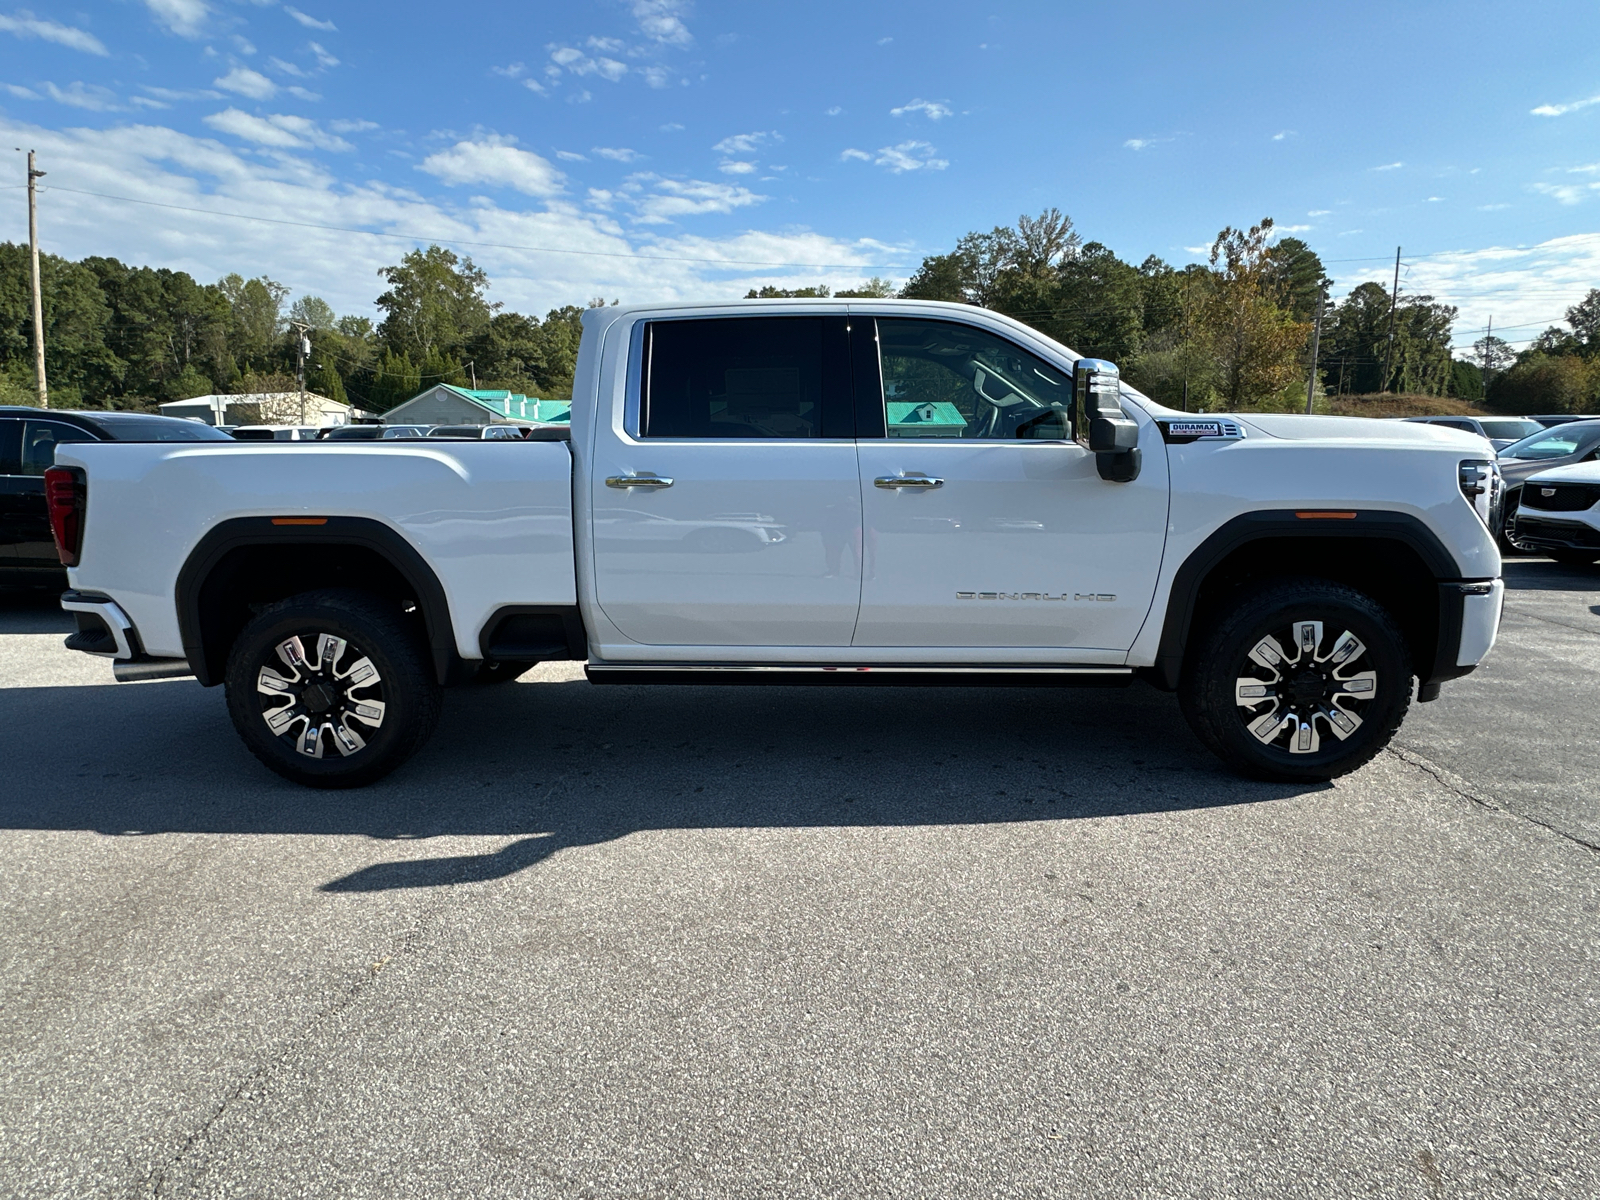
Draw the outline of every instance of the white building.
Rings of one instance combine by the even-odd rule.
[[[500,389],[470,389],[447,384],[438,384],[389,410],[381,419],[386,424],[429,425],[466,425],[556,423],[570,420],[570,401],[542,399]]]
[[[326,427],[347,424],[362,414],[351,406],[309,391],[304,393],[303,408],[301,392],[216,395],[208,395],[159,405],[163,415],[198,419],[209,425],[290,424]]]

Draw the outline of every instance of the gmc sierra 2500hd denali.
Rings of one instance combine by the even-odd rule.
[[[1484,658],[1496,636],[1503,594],[1496,540],[1500,478],[1479,437],[1427,425],[1300,416],[1187,414],[1163,408],[1120,382],[1113,364],[1086,359],[1007,317],[961,305],[885,300],[594,308],[586,312],[570,427],[522,441],[331,442],[284,445],[63,444],[47,480],[54,532],[73,587],[62,602],[80,621],[69,647],[114,658],[118,679],[189,675],[223,689],[236,730],[267,767],[311,787],[353,786],[381,778],[420,747],[436,722],[445,685],[513,677],[540,660],[579,659],[592,682],[1121,685],[1138,676],[1174,692],[1201,741],[1239,771],[1286,779],[1324,779],[1357,768],[1387,744],[1415,695],[1425,702]]]

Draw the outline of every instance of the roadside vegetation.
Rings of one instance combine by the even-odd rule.
[[[1164,404],[1192,411],[1304,411],[1315,314],[1324,313],[1316,366],[1315,411],[1381,416],[1484,412],[1587,412],[1600,410],[1600,288],[1568,311],[1565,327],[1553,326],[1520,353],[1498,338],[1482,338],[1463,359],[1451,356],[1454,307],[1402,291],[1396,304],[1382,284],[1363,282],[1334,303],[1333,284],[1316,252],[1296,237],[1277,237],[1272,220],[1218,232],[1206,263],[1177,268],[1154,256],[1129,264],[1100,242],[1084,242],[1069,217],[1053,209],[959,239],[951,251],[926,257],[902,287],[875,277],[837,296],[897,296],[975,304],[1014,316],[1080,352],[1117,362],[1131,382]],[[149,409],[162,402],[211,393],[292,391],[298,326],[306,329],[312,345],[305,384],[313,391],[380,413],[438,382],[499,388],[550,398],[570,397],[583,308],[569,304],[540,317],[507,311],[487,298],[491,281],[472,261],[435,244],[381,270],[380,319],[338,314],[316,295],[289,301],[289,289],[265,275],[201,284],[185,272],[126,265],[115,259],[41,257],[48,370],[53,398],[61,406]],[[0,243],[0,403],[31,403],[34,393],[27,247]],[[755,288],[746,298],[828,296],[828,286]]]

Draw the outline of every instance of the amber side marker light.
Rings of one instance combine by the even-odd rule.
[[[321,526],[327,524],[327,518],[293,518],[284,517],[280,518],[271,518],[271,523],[276,526]]]
[[[1359,515],[1355,512],[1315,511],[1298,511],[1294,514],[1298,519],[1307,520],[1325,519],[1344,520],[1353,520]]]

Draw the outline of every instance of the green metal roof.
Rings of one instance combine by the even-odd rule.
[[[513,419],[558,423],[570,421],[570,401],[545,399],[527,396],[504,389],[472,389],[446,384],[442,386],[498,416]]]

